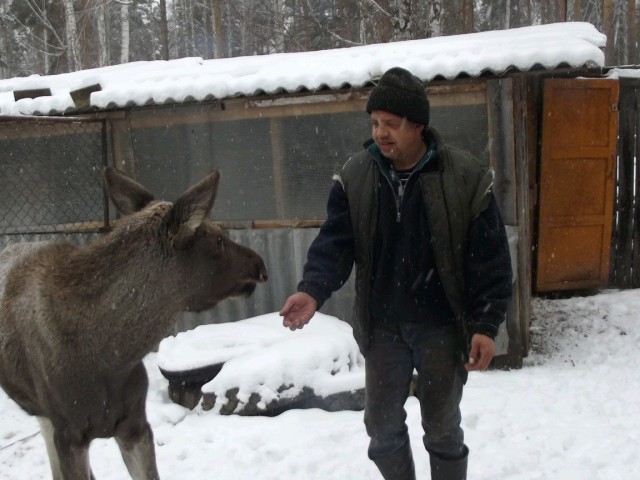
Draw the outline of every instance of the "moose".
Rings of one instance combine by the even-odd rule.
[[[182,194],[175,203],[157,201],[142,185],[114,168],[106,167],[102,173],[108,196],[122,215],[112,231],[84,246],[58,241],[13,244],[0,252],[0,385],[21,408],[38,419],[45,442],[54,480],[95,480],[89,462],[89,446],[93,439],[114,437],[130,476],[135,480],[158,479],[153,436],[145,411],[148,380],[143,360],[169,332],[182,311],[206,311],[225,298],[251,295],[258,284],[267,281],[267,270],[261,257],[254,251],[231,241],[224,231],[208,218],[218,190],[220,172],[214,170]]]

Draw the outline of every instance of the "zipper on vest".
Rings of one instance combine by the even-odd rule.
[[[390,171],[390,178],[387,179],[391,188],[392,192],[394,196],[396,208],[396,222],[399,223],[401,222],[401,208],[405,189],[403,183],[395,169],[391,166]]]
[[[396,223],[400,223],[402,218],[401,211],[406,188],[413,175],[420,171],[424,165],[428,162],[434,152],[434,148],[429,148],[420,161],[413,168],[408,174],[406,172],[398,173],[392,164],[389,165],[389,176],[382,174],[387,180],[390,186],[394,196],[396,205]]]
[[[404,186],[401,181],[400,183],[399,181],[397,196],[396,197],[396,203],[397,213],[396,222],[399,223],[401,222],[401,209],[405,190]]]

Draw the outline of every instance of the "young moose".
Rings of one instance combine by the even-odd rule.
[[[124,216],[114,231],[86,247],[54,242],[12,245],[0,253],[0,385],[27,412],[38,417],[46,444],[54,480],[94,480],[89,463],[88,449],[93,438],[115,437],[130,475],[137,480],[158,479],[152,431],[146,419],[145,404],[148,380],[142,360],[166,334],[182,311],[204,311],[227,297],[251,294],[257,284],[267,280],[267,271],[261,258],[253,251],[233,242],[207,218],[215,199],[220,172],[213,171],[183,194],[175,203],[155,202],[145,188],[116,170],[108,168],[103,173],[110,199]]]

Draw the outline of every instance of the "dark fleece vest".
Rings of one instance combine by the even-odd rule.
[[[379,195],[379,205],[376,232],[372,293],[369,304],[372,323],[395,330],[398,323],[425,323],[429,325],[452,324],[455,317],[446,297],[435,261],[431,233],[419,180],[420,173],[431,171],[438,168],[435,148],[430,149],[410,172],[396,172],[387,159],[381,156],[378,147],[374,144],[368,149],[376,159],[382,174]]]
[[[465,254],[467,250],[467,234],[470,221],[487,207],[491,199],[490,191],[493,179],[493,173],[465,151],[445,145],[440,136],[434,129],[430,128],[426,134],[436,143],[438,167],[420,172],[419,179],[433,241],[433,254],[444,292],[455,317],[456,326],[466,346],[469,341],[468,335],[469,329],[466,304]],[[350,158],[339,173],[340,178],[348,199],[355,245],[355,263],[356,269],[354,306],[349,321],[353,328],[355,338],[363,352],[368,347],[371,324],[370,306],[379,202],[380,169],[375,158],[366,150]]]

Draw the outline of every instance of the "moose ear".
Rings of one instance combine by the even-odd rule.
[[[122,214],[127,215],[138,211],[142,209],[152,201],[154,197],[143,186],[114,168],[110,167],[106,167],[103,171],[103,177],[106,189],[109,197],[116,207]]]
[[[174,203],[169,219],[168,229],[172,238],[172,245],[178,249],[183,249],[189,246],[197,229],[208,215],[214,203],[218,188],[220,178],[220,174],[218,170],[213,170],[201,180],[190,188]]]

